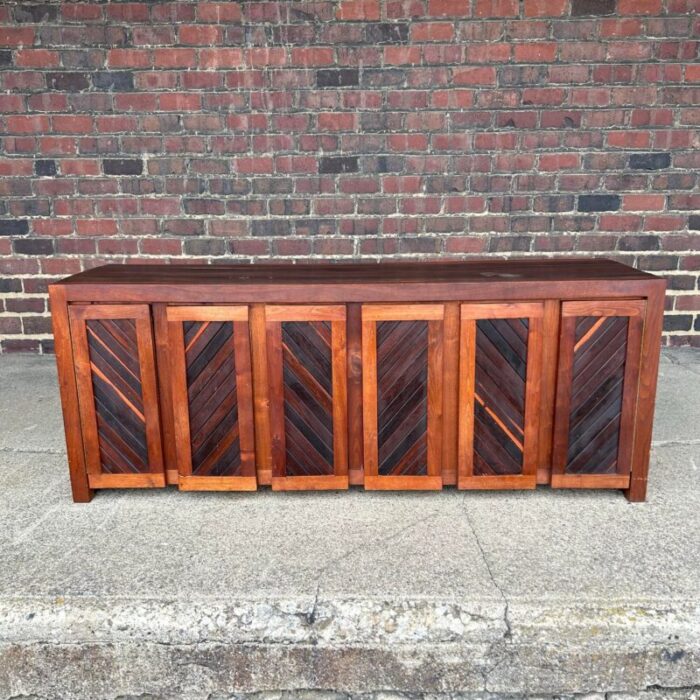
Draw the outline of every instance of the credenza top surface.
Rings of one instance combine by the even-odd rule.
[[[137,286],[260,285],[281,287],[303,285],[330,285],[433,284],[457,283],[518,282],[616,281],[650,281],[660,278],[615,261],[606,259],[530,259],[433,262],[341,263],[265,264],[206,264],[178,263],[169,265],[157,264],[128,264],[100,266],[64,279],[58,284],[71,285],[133,285]]]

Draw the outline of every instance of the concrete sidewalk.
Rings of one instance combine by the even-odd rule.
[[[539,491],[526,493],[285,493],[228,494],[180,493],[174,490],[102,492],[87,506],[71,503],[53,358],[26,356],[0,356],[0,697],[79,698],[229,698],[266,690],[260,697],[281,697],[275,691],[309,689],[308,698],[371,697],[382,691],[484,698],[609,693],[608,697],[689,698],[700,688],[700,352],[680,348],[663,352],[648,503],[631,505],[618,492]]]

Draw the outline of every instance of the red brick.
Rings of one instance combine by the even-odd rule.
[[[557,43],[534,42],[527,44],[516,44],[514,50],[514,58],[516,62],[528,63],[547,62],[554,62],[557,52]]]
[[[341,0],[338,6],[336,17],[340,20],[378,20],[380,17],[380,0]]]
[[[223,39],[223,30],[221,27],[212,25],[183,25],[178,28],[179,43],[187,45],[208,46],[219,44]]]
[[[454,83],[458,85],[496,85],[496,70],[492,67],[473,67],[471,68],[460,68],[454,69],[453,76]]]
[[[433,22],[431,23],[423,22],[415,24],[411,27],[411,36],[414,41],[428,42],[433,41],[452,41],[454,37],[454,26],[449,23],[441,23]]]
[[[662,5],[662,0],[618,0],[618,5],[617,10],[620,15],[657,15],[661,13]]]
[[[420,47],[398,46],[391,46],[384,49],[384,60],[387,65],[404,65],[409,64],[416,65],[421,63],[421,51]]]
[[[489,18],[518,17],[518,0],[474,0],[475,4],[475,8],[474,13],[476,17]]]
[[[58,66],[60,63],[59,53],[55,51],[43,49],[23,49],[16,52],[15,57],[15,65],[22,67],[26,67],[49,68]]]
[[[93,131],[93,120],[91,116],[81,115],[54,115],[51,120],[54,132],[61,133],[87,134]]]
[[[293,48],[291,51],[291,61],[292,65],[309,66],[325,66],[334,64],[334,50],[329,47],[311,47],[307,48]]]
[[[118,232],[117,221],[110,219],[91,219],[87,220],[76,220],[76,232],[80,235],[116,235]]]
[[[194,68],[196,65],[196,53],[194,49],[186,48],[166,48],[161,49],[155,49],[154,54],[154,65],[159,68]]]
[[[34,43],[35,31],[32,27],[0,27],[0,46],[10,47],[25,46],[30,46]]]
[[[469,0],[428,0],[428,6],[427,13],[429,16],[438,17],[447,16],[459,18],[467,18],[470,14],[470,4]]]
[[[152,60],[151,51],[144,49],[110,49],[107,53],[107,65],[112,68],[146,68],[152,66]]]
[[[561,16],[565,14],[568,8],[568,0],[525,0],[524,5],[524,13],[526,17],[544,17]]]
[[[241,6],[238,2],[199,2],[196,6],[196,16],[198,21],[204,22],[228,23],[241,21]]]
[[[9,116],[6,118],[7,130],[8,133],[47,133],[49,130],[49,117],[42,115],[35,115],[33,116]]]
[[[623,202],[622,209],[629,211],[659,211],[664,209],[666,197],[662,194],[625,194],[623,197]]]

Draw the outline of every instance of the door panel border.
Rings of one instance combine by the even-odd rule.
[[[442,472],[443,386],[444,379],[443,352],[445,306],[440,304],[366,304],[362,306],[363,421],[364,455],[364,489],[369,490],[440,490],[443,486]],[[427,475],[391,476],[378,475],[378,442],[377,355],[376,325],[380,321],[428,321],[427,424]]]
[[[533,302],[487,303],[465,303],[460,305],[460,353],[458,427],[458,486],[459,490],[535,489],[537,482],[537,472],[539,449],[539,431],[542,370],[544,302]],[[476,321],[484,319],[507,319],[528,318],[527,364],[525,387],[525,409],[523,439],[522,473],[511,475],[473,475],[474,406],[476,355]]]
[[[630,484],[634,443],[634,427],[637,403],[643,326],[646,307],[646,301],[642,299],[571,301],[562,303],[559,346],[559,354],[553,442],[551,488],[610,488],[615,489],[628,488]],[[628,317],[627,341],[619,435],[618,458],[618,471],[614,474],[567,474],[565,470],[568,458],[569,429],[576,319],[582,316],[611,317]]]
[[[175,452],[177,456],[178,488],[184,491],[253,491],[257,489],[255,457],[252,382],[249,333],[248,306],[194,306],[167,306],[166,311],[168,332],[175,444]],[[236,381],[237,407],[241,467],[239,476],[200,476],[192,473],[192,459],[186,362],[183,323],[187,321],[231,322],[233,327],[233,346]]]
[[[154,344],[149,304],[73,304],[68,308],[75,365],[75,370],[82,429],[87,478],[90,488],[143,488],[162,487],[166,484],[161,440]],[[136,473],[103,473],[101,466],[99,436],[87,332],[87,320],[121,319],[135,320],[138,359],[143,407],[149,471]]]

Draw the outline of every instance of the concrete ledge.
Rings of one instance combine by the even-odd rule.
[[[440,698],[581,697],[622,700],[697,697],[700,671],[700,352],[664,352],[649,502],[632,506],[617,492],[583,492],[388,494],[183,494],[172,490],[100,493],[89,506],[70,503],[52,362],[45,358],[0,357],[0,385],[11,388],[0,413],[0,698],[286,698]]]

